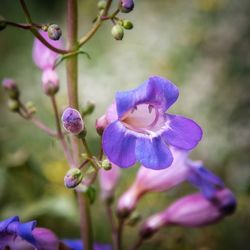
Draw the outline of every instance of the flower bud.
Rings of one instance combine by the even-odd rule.
[[[9,99],[8,102],[8,107],[10,110],[10,111],[14,112],[18,112],[20,107],[19,102],[17,100]]]
[[[84,116],[89,115],[93,113],[95,108],[95,103],[88,101],[86,105],[86,106],[82,112],[82,116]]]
[[[131,21],[127,20],[123,20],[122,22],[122,26],[126,29],[129,30],[133,28],[133,23]]]
[[[59,79],[57,73],[53,69],[49,68],[45,70],[44,69],[42,76],[42,85],[44,93],[49,96],[55,95],[58,92],[59,88]]]
[[[59,40],[62,34],[61,28],[56,24],[52,24],[48,26],[48,30],[47,30],[49,38],[53,40]]]
[[[0,17],[0,31],[3,30],[7,27],[7,23],[5,19],[1,16]]]
[[[112,169],[112,165],[109,161],[109,160],[106,159],[101,162],[101,166],[104,170],[108,171]]]
[[[192,195],[188,195],[178,200],[171,205],[164,211],[158,214],[149,217],[143,225],[140,233],[142,237],[146,238],[150,236],[164,226],[176,225],[188,227],[199,227],[208,225],[216,222],[222,219],[226,216],[231,214],[235,211],[236,207],[236,201],[234,196],[229,189],[223,189],[216,192],[215,199],[211,201],[205,198],[202,194],[198,193]]]
[[[117,40],[122,40],[124,35],[124,32],[122,26],[118,24],[117,24],[113,26],[111,32],[112,36]]]
[[[101,10],[105,9],[106,5],[106,1],[104,0],[102,0],[98,2],[98,9]]]
[[[8,93],[9,98],[14,99],[12,100],[17,100],[19,97],[20,93],[18,88],[14,80],[13,79],[5,78],[2,83],[4,88]]]
[[[128,225],[132,227],[136,225],[141,219],[141,215],[137,212],[136,211],[132,213],[127,222]]]
[[[106,115],[102,115],[101,117],[96,120],[96,130],[99,135],[102,135],[105,128],[107,127],[108,123],[107,118],[106,120]]]
[[[134,7],[134,1],[132,0],[120,0],[120,4],[119,9],[120,7],[121,12],[126,13],[128,13],[132,11]]]
[[[81,170],[77,168],[71,168],[67,173],[64,178],[64,185],[68,188],[74,188],[80,184],[83,178],[83,176]]]
[[[84,123],[80,113],[75,109],[69,107],[64,110],[61,120],[66,131],[75,135],[79,135],[80,133],[84,131]]]

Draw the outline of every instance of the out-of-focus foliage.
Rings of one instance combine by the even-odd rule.
[[[91,143],[92,150],[97,150],[98,138],[92,129],[95,118],[104,112],[106,107],[112,102],[115,91],[133,88],[146,79],[149,75],[158,74],[169,78],[180,87],[180,97],[173,111],[191,117],[201,124],[204,130],[204,138],[193,154],[193,159],[203,159],[206,166],[218,173],[236,194],[239,204],[236,214],[217,225],[201,229],[172,228],[163,230],[142,248],[146,250],[153,249],[163,249],[182,250],[189,249],[210,250],[247,249],[250,243],[250,103],[249,46],[250,42],[249,19],[250,5],[248,0],[179,0],[175,1],[165,0],[151,1],[136,1],[136,7],[129,17],[134,22],[134,30],[126,31],[123,41],[115,41],[110,34],[111,23],[105,23],[94,38],[83,49],[89,53],[92,59],[88,60],[84,55],[80,57],[79,75],[80,101],[83,106],[90,100],[97,104],[92,117],[87,117],[88,139]],[[54,230],[62,237],[79,237],[78,215],[74,194],[63,187],[63,177],[67,169],[60,146],[26,121],[7,111],[3,92],[1,89],[0,149],[0,219],[17,214],[24,220],[37,219],[40,226],[48,227]],[[0,53],[1,57],[0,78],[9,77],[15,78],[22,91],[22,98],[35,103],[38,111],[37,115],[49,125],[54,126],[53,117],[47,97],[41,93],[40,73],[32,63],[31,52],[33,38],[30,32],[8,27],[5,31],[0,33]],[[65,1],[27,1],[33,17],[38,22],[47,22],[58,23],[62,28],[64,38],[66,34],[65,19]],[[166,194],[152,194],[145,198],[138,208],[143,217],[161,210],[172,200],[191,190],[190,185],[184,185]],[[95,237],[100,241],[110,241],[109,229],[104,221],[105,216],[98,199],[92,207],[92,215],[94,222]],[[97,11],[93,0],[79,1],[80,26],[79,30],[81,35],[90,28]],[[2,0],[0,4],[0,14],[10,20],[22,22],[24,19],[18,1],[10,1]],[[62,87],[57,99],[64,110],[66,95],[64,62],[58,67]],[[118,194],[131,183],[136,169],[123,170],[122,180]],[[135,238],[136,231],[133,227],[125,231],[126,238]]]

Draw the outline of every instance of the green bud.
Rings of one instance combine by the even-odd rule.
[[[64,185],[68,188],[74,188],[80,184],[83,178],[83,176],[81,170],[77,168],[73,168],[69,170],[66,174],[64,178]]]
[[[19,106],[20,108],[19,102],[17,100],[9,99],[8,102],[8,108],[13,112],[18,112],[19,110]]]
[[[132,213],[127,222],[128,225],[132,227],[136,225],[141,219],[141,215],[137,212],[136,211]]]
[[[98,6],[97,4],[99,10],[105,9],[106,5],[106,1],[104,0],[102,0],[98,2]]]
[[[118,24],[117,24],[113,26],[111,32],[112,36],[117,40],[122,40],[124,35],[124,32],[122,26]]]
[[[86,105],[86,106],[82,112],[82,116],[84,117],[84,116],[92,114],[95,108],[95,104],[92,102],[88,101]]]
[[[26,103],[26,107],[28,110],[30,114],[32,114],[36,113],[36,108],[32,102],[30,101]]]
[[[90,186],[91,187],[88,187],[86,192],[90,202],[90,204],[93,204],[96,198],[96,189],[94,187]]]
[[[46,32],[48,31],[48,29],[49,25],[45,24],[47,25],[42,25],[41,29]]]
[[[48,30],[47,30],[49,38],[53,40],[59,40],[62,34],[61,28],[56,24],[52,24],[48,26]]]
[[[0,31],[3,30],[7,27],[7,23],[5,19],[1,16],[0,17]]]
[[[126,29],[129,30],[133,28],[133,23],[131,21],[127,20],[123,20],[122,22],[122,26]]]
[[[111,163],[106,159],[101,162],[101,167],[105,170],[107,171],[111,169],[112,167]]]

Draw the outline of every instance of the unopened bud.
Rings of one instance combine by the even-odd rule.
[[[141,215],[137,212],[136,211],[132,213],[127,222],[128,225],[132,227],[136,225],[141,219]]]
[[[81,170],[77,168],[74,168],[70,169],[67,173],[64,178],[64,185],[68,188],[74,188],[80,184],[83,178],[83,176]]]
[[[5,19],[1,16],[0,17],[0,31],[3,30],[7,27],[7,23]]]
[[[49,96],[55,95],[58,92],[59,88],[59,79],[57,74],[54,70],[49,68],[44,71],[43,70],[42,79],[42,85],[44,93]]]
[[[63,126],[65,129],[67,131],[75,135],[79,135],[80,133],[84,131],[84,123],[82,118],[80,112],[75,109],[69,107],[64,110],[64,111],[61,119],[63,124]]]
[[[124,32],[122,26],[118,24],[117,24],[113,26],[111,32],[112,36],[117,40],[122,40],[124,35]]]
[[[12,100],[17,100],[19,97],[20,93],[18,88],[14,80],[13,79],[5,78],[2,83],[4,88],[8,93],[9,98],[14,99]]]
[[[121,12],[126,13],[128,13],[132,11],[134,7],[134,1],[132,0],[120,0],[120,4],[119,9],[120,7]]]
[[[105,115],[102,116],[96,120],[96,130],[99,135],[102,135],[104,130],[108,125],[108,122]]]
[[[9,99],[8,102],[8,108],[13,112],[18,112],[19,110],[19,106],[20,108],[19,102],[17,100]]]
[[[129,30],[133,28],[133,23],[131,21],[127,20],[123,20],[122,22],[122,26],[126,29]]]
[[[101,162],[101,166],[103,169],[107,171],[112,169],[112,165],[109,161],[109,160],[106,159]]]
[[[56,24],[52,24],[48,26],[48,30],[47,30],[49,38],[53,40],[59,40],[62,34],[61,28]]]
[[[30,101],[26,103],[26,107],[28,110],[30,114],[32,114],[36,113],[36,108],[32,102]]]
[[[82,112],[82,116],[84,116],[92,114],[95,108],[95,104],[92,102],[88,101],[86,105],[86,106]]]
[[[106,6],[106,1],[104,0],[102,0],[98,2],[98,6],[97,4],[99,10],[101,10],[105,8]]]

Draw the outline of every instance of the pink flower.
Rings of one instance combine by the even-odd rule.
[[[109,170],[100,169],[99,174],[99,181],[101,189],[101,196],[103,200],[108,201],[113,198],[113,193],[116,186],[119,180],[120,176],[120,168],[114,165],[111,166],[113,167]]]
[[[236,207],[236,200],[234,196],[230,190],[225,188],[217,192],[213,200],[209,200],[205,198],[202,194],[198,193],[186,196],[180,199],[175,202],[162,212],[152,216],[147,219],[143,225],[141,231],[141,235],[146,238],[150,236],[164,226],[176,225],[188,227],[196,227],[205,226],[216,222],[222,219],[226,216],[231,214],[235,211]]]
[[[121,196],[118,202],[117,212],[121,217],[126,216],[132,212],[135,208],[140,198],[144,195],[150,192],[159,192],[166,191],[180,184],[185,181],[188,181],[195,186],[200,189],[206,198],[212,199],[217,189],[223,187],[223,182],[215,175],[207,169],[203,167],[202,162],[198,161],[192,161],[188,158],[189,152],[185,150],[181,150],[174,147],[170,147],[170,150],[173,156],[173,162],[169,168],[157,171],[150,169],[141,166],[138,172],[135,180],[131,187]]]

